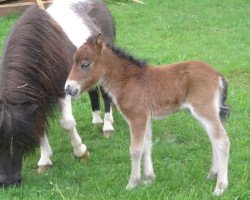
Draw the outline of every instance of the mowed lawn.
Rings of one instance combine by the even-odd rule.
[[[36,171],[40,153],[39,149],[33,154],[26,157],[23,164],[23,185],[19,188],[0,189],[0,200],[24,199],[31,200],[44,199],[48,200],[53,199],[142,199],[180,199],[217,199],[212,193],[215,187],[215,181],[206,180],[211,160],[211,148],[209,140],[201,127],[191,116],[188,112],[177,113],[166,118],[153,123],[153,159],[156,176],[156,181],[150,186],[141,186],[131,191],[126,191],[125,187],[129,178],[131,166],[129,152],[130,139],[128,126],[119,111],[114,111],[115,127],[114,135],[109,139],[104,138],[100,127],[94,127],[91,123],[91,115],[90,102],[88,97],[85,93],[82,98],[74,102],[74,114],[79,132],[91,154],[90,160],[80,161],[74,158],[73,151],[66,133],[60,126],[58,117],[50,121],[49,132],[49,137],[54,153],[53,157],[54,167],[42,175],[38,175]],[[250,199],[250,5],[249,0],[223,0],[219,1],[179,0],[172,1],[162,0],[144,0],[145,5],[124,1],[108,0],[107,3],[116,21],[117,39],[117,44],[140,58],[146,58],[149,64],[159,65],[189,60],[202,60],[211,64],[225,76],[229,82],[228,104],[232,107],[231,115],[225,126],[231,142],[229,166],[229,188],[220,199]],[[2,51],[5,38],[11,26],[17,18],[13,16],[0,18],[0,51]]]

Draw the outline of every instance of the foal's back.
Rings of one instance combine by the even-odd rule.
[[[199,103],[207,103],[214,100],[215,96],[218,94],[220,74],[216,71],[209,65],[203,62],[197,61],[192,61],[188,62],[185,62],[158,67],[147,67],[145,75],[145,83],[143,83],[143,87],[148,89],[147,90],[143,90],[145,94],[142,95],[148,99],[147,101],[148,107],[151,109],[153,116],[158,117],[171,113],[177,110],[185,104],[188,103],[194,104]]]

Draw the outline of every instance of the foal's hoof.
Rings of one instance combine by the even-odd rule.
[[[227,188],[228,184],[229,183],[220,182],[220,183],[216,185],[216,187],[214,191],[214,195],[217,196],[221,196]]]
[[[112,136],[113,135],[113,131],[104,131],[103,133],[105,138],[108,138]]]
[[[38,166],[37,172],[38,174],[42,174],[52,167],[54,165],[44,165],[42,166]]]
[[[144,185],[148,185],[152,184],[155,180],[156,178],[155,174],[151,174],[153,175],[144,176],[142,180]]]
[[[131,181],[129,181],[129,182],[127,186],[126,185],[126,190],[132,190],[133,189],[139,184],[140,180],[141,179],[135,179]]]

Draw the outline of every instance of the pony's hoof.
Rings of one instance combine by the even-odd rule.
[[[151,174],[153,175],[144,176],[142,180],[144,185],[148,185],[152,184],[155,180],[156,178],[155,174]]]
[[[105,138],[109,138],[113,135],[113,131],[104,131],[104,133],[103,133]]]
[[[126,190],[131,190],[135,188],[139,183],[140,179],[135,179],[131,181],[129,181],[129,182],[127,186],[126,185]]]
[[[44,165],[42,166],[38,166],[37,172],[38,174],[42,174],[52,167],[54,165]]]
[[[135,188],[137,186],[135,185],[128,184],[126,187],[126,190],[131,190]]]
[[[93,123],[93,125],[101,128],[103,127],[103,122],[99,123]]]
[[[90,153],[87,149],[86,152],[81,156],[80,157],[76,157],[77,159],[82,160],[90,159]]]
[[[103,130],[104,136],[107,138],[109,138],[114,130],[114,128],[111,122],[109,121],[105,121],[104,123]]]
[[[216,187],[214,191],[214,195],[217,196],[221,196],[227,188],[228,184],[229,183],[220,182]]]

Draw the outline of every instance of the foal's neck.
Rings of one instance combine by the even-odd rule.
[[[107,47],[106,47],[103,53],[101,62],[103,66],[102,66],[104,69],[104,73],[101,81],[103,86],[109,91],[118,90],[119,90],[119,88],[124,86],[124,85],[137,77],[142,77],[144,73],[147,69],[147,67],[142,64],[140,66],[140,61],[135,59],[134,57],[127,55],[117,55],[111,48]]]

